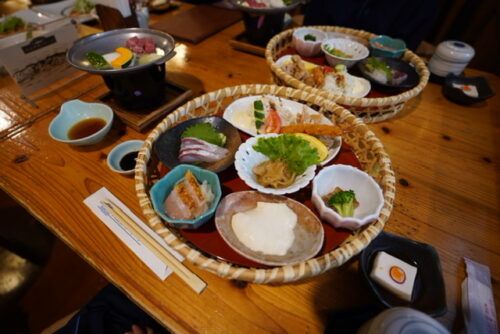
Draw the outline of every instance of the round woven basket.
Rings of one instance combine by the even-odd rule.
[[[266,59],[271,69],[273,79],[276,84],[289,86],[322,96],[343,106],[360,118],[366,123],[372,123],[384,121],[394,117],[402,110],[406,102],[420,93],[428,83],[429,76],[429,72],[424,62],[416,54],[409,50],[404,53],[402,59],[413,64],[420,78],[418,85],[411,89],[396,95],[386,97],[374,98],[359,98],[330,93],[323,90],[312,87],[293,77],[281,69],[275,62],[284,51],[292,46],[292,37],[294,29],[288,29],[273,37],[267,45],[265,53]],[[341,27],[331,26],[310,26],[326,32],[334,32],[348,34],[368,40],[376,36],[375,34],[364,31]]]
[[[147,220],[147,224],[172,247],[197,266],[225,278],[261,283],[289,282],[317,275],[343,264],[366,247],[382,230],[390,215],[395,194],[395,179],[390,160],[381,143],[362,121],[341,107],[316,95],[288,87],[272,85],[241,85],[207,93],[192,100],[177,109],[156,126],[148,136],[139,154],[135,170],[135,184],[140,206]],[[318,111],[343,128],[348,127],[352,130],[343,136],[343,140],[350,146],[357,157],[364,171],[373,176],[384,192],[384,205],[380,216],[377,220],[354,233],[337,248],[328,253],[298,264],[266,269],[239,266],[204,254],[186,241],[171,227],[164,223],[153,209],[149,194],[150,187],[160,176],[158,160],[152,150],[153,144],[163,132],[181,122],[191,118],[219,114],[233,101],[246,96],[266,94],[274,95],[303,103]]]

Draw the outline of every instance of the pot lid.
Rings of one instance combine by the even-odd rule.
[[[466,43],[459,41],[452,40],[448,41],[445,41],[439,44],[436,50],[436,54],[442,58],[449,61],[454,62],[461,62],[466,63],[470,61],[475,55],[475,51],[473,47]]]

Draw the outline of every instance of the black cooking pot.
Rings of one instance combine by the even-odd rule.
[[[249,41],[253,44],[265,47],[271,38],[282,31],[284,27],[284,23],[285,13],[292,10],[301,4],[302,0],[292,0],[289,5],[273,8],[251,7],[244,4],[244,0],[231,0],[231,3],[242,12],[245,29],[245,35]]]
[[[102,76],[113,97],[122,108],[130,110],[151,110],[163,103],[165,98],[165,62],[175,55],[174,46],[174,39],[169,35],[160,31],[140,28],[127,28],[108,31],[88,36],[77,40],[67,53],[67,61],[72,65],[82,70]],[[85,56],[88,52],[93,51],[102,55],[113,52],[118,46],[125,46],[125,42],[132,37],[142,38],[147,37],[152,38],[156,46],[163,54],[159,59],[145,64],[119,69],[96,69],[86,60]]]

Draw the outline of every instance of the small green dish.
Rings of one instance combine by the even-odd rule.
[[[173,169],[161,179],[154,184],[150,191],[150,194],[154,210],[168,223],[177,228],[182,229],[195,229],[201,226],[210,219],[214,215],[222,194],[219,178],[217,174],[208,170],[191,165],[182,164],[177,166]],[[214,195],[214,199],[210,207],[206,212],[192,220],[171,219],[165,211],[164,204],[165,200],[179,180],[183,178],[187,170],[190,170],[200,183],[206,180],[210,185]]]
[[[369,41],[371,53],[371,55],[377,57],[381,57],[400,58],[405,51],[406,50],[406,46],[405,42],[401,39],[395,39],[385,35],[380,35],[373,38]]]

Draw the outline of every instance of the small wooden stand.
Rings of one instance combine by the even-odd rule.
[[[181,86],[171,81],[167,80],[165,84],[165,103],[153,110],[127,110],[120,106],[110,92],[98,98],[102,102],[110,106],[114,111],[116,116],[125,124],[138,132],[142,132],[155,122],[169,113],[182,104],[186,102],[191,98],[193,94],[191,90]]]

